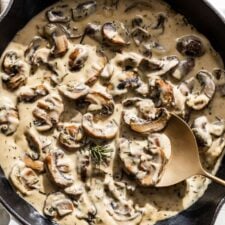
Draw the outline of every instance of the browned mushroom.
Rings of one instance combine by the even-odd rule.
[[[114,120],[110,119],[110,120],[99,121],[98,123],[95,123],[93,115],[90,113],[88,113],[83,116],[83,118],[82,125],[84,129],[85,132],[92,137],[94,137],[100,139],[111,139],[115,137],[118,131],[118,127]]]
[[[21,86],[25,84],[28,76],[29,74],[29,68],[27,64],[22,60],[22,58],[19,53],[18,53],[14,51],[8,51],[4,56],[2,64],[2,68],[5,73],[2,76],[2,80],[8,89],[13,90],[17,89]]]
[[[65,155],[63,151],[59,150],[55,151],[50,152],[48,155],[47,155],[45,160],[47,168],[48,174],[53,182],[58,186],[62,188],[64,188],[72,185],[74,181],[74,179],[70,173],[70,166],[69,161],[65,159]]]
[[[1,96],[3,97],[0,98],[0,131],[4,134],[8,136],[9,135],[11,135],[16,131],[19,124],[19,116],[18,111],[15,105],[10,98]]]
[[[11,172],[9,176],[11,181],[17,190],[21,192],[24,195],[30,195],[33,189],[39,189],[39,179],[35,172],[30,168],[26,167],[24,163],[21,161],[19,162],[13,166]]]
[[[49,195],[47,197],[45,201],[44,208],[43,210],[45,215],[48,216],[52,217],[56,217],[58,216],[63,217],[73,212],[74,208],[72,201],[64,194],[60,192],[56,192]]]
[[[39,131],[45,131],[49,130],[54,127],[59,120],[60,116],[64,109],[64,104],[63,106],[62,100],[59,95],[53,94],[46,96],[45,98],[38,101],[36,106],[34,110],[33,111],[33,115],[35,118],[34,124],[36,125],[36,129]]]
[[[90,89],[88,86],[83,83],[76,81],[71,81],[66,84],[63,84],[58,87],[59,92],[70,99],[75,100],[85,96],[89,93]]]

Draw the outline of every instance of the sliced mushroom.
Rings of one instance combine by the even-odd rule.
[[[157,132],[162,130],[165,128],[170,117],[169,113],[164,109],[162,108],[157,111],[157,113],[154,119],[145,120],[137,117],[131,118],[130,123],[130,128],[134,131],[138,132],[139,133],[144,133],[149,132],[147,133]],[[127,115],[125,112],[124,117],[124,118],[130,115]]]
[[[88,0],[88,1],[81,3],[80,3],[75,7],[77,8],[72,9],[72,12],[74,21],[79,21],[85,18],[95,12],[97,5],[96,1],[92,0]]]
[[[83,131],[81,125],[81,124],[75,122],[71,122],[69,123],[65,123],[59,128],[60,130],[60,135],[59,133],[58,141],[68,150],[72,150],[80,148],[83,144],[82,142],[81,142],[84,135],[83,136]]]
[[[11,181],[16,189],[22,193],[24,195],[30,195],[32,190],[37,189],[39,189],[39,179],[35,172],[30,168],[26,167],[24,163],[20,161],[15,165],[13,166],[9,176]]]
[[[117,222],[137,224],[141,221],[142,215],[142,214],[141,210],[137,210],[134,205],[135,204],[131,201],[127,200],[126,195],[127,194],[126,185],[122,182],[115,182],[111,177],[107,176],[104,182],[104,186],[106,190],[106,196],[104,196],[103,201],[104,204],[106,208],[107,213]]]
[[[112,98],[112,96],[105,92],[104,91],[100,92],[96,91],[91,91],[86,97],[85,101],[89,102],[90,104],[88,108],[88,112],[89,111],[93,113],[98,114],[105,116],[108,116],[113,114],[114,110],[114,102]]]
[[[104,36],[106,42],[111,45],[121,46],[127,46],[129,43],[129,39],[128,32],[123,23],[116,21],[112,22],[108,22],[106,23],[102,26],[102,30],[103,38]]]
[[[160,131],[165,128],[166,125],[170,117],[170,116],[166,109],[162,108],[155,108],[155,106],[151,99],[148,99],[132,98],[122,103],[124,104],[123,105],[127,107],[131,107],[131,109],[127,108],[124,109],[123,114],[123,119],[126,124],[134,131],[141,133],[156,132]],[[134,107],[135,111],[133,109]]]
[[[49,22],[56,23],[66,23],[70,21],[71,20],[71,16],[70,15],[66,15],[66,13],[65,9],[58,7],[56,7],[51,9],[46,12],[46,16],[49,21]]]
[[[88,86],[83,83],[76,81],[71,81],[66,84],[63,84],[58,87],[59,92],[70,99],[75,100],[85,96],[89,93],[90,89]]]
[[[150,35],[148,31],[140,27],[137,27],[133,29],[131,33],[131,34],[136,45],[138,46],[143,42],[147,41],[150,37]]]
[[[162,134],[151,134],[148,139],[143,141],[137,140],[128,140],[125,138],[120,138],[119,143],[119,156],[123,163],[124,168],[127,173],[133,175],[139,183],[140,185],[145,186],[154,186],[159,180],[167,160],[165,153],[166,152],[170,154],[171,150],[171,146],[170,141],[166,135]]]
[[[38,133],[33,129],[29,129],[25,131],[24,134],[26,138],[26,140],[30,149],[27,152],[28,156],[33,160],[37,160],[41,158],[42,154],[46,152],[47,148],[51,145],[52,141],[47,138],[40,137]]]
[[[13,90],[17,89],[21,86],[25,84],[29,73],[28,65],[22,60],[22,58],[17,52],[13,51],[8,51],[4,56],[2,64],[2,68],[5,73],[2,76],[2,80],[8,89]]]
[[[86,133],[92,137],[94,137],[100,139],[111,139],[115,137],[118,131],[118,127],[114,120],[111,120],[101,121],[97,123],[95,123],[93,115],[90,113],[88,113],[83,116],[83,118],[82,125]]]
[[[213,139],[213,135],[218,137],[222,135],[224,131],[225,127],[225,125],[224,121],[218,121],[211,123],[208,121],[207,117],[203,116],[202,116],[195,119],[192,125],[192,130],[194,134],[199,145],[199,146],[204,147],[209,147],[212,145]]]
[[[175,79],[180,80],[190,73],[193,69],[195,65],[195,60],[192,58],[187,58],[187,59],[180,61],[180,62],[177,68],[172,75]]]
[[[60,116],[64,109],[64,104],[63,106],[62,100],[59,95],[55,94],[51,94],[42,99],[38,101],[36,106],[34,110],[33,111],[33,115],[35,118],[34,124],[35,124],[37,130],[40,131],[45,131],[49,130],[55,126],[58,123]]]
[[[41,63],[46,63],[48,57],[49,51],[50,50],[46,49],[48,43],[47,42],[45,39],[39,36],[35,36],[30,43],[25,51],[24,55],[27,62],[32,65],[36,65],[36,66],[40,64]]]
[[[49,41],[52,47],[51,52],[54,57],[61,57],[65,55],[68,50],[68,41],[67,37],[60,26],[55,24],[50,24],[52,23],[45,25],[43,29],[43,34]]]
[[[202,41],[199,37],[192,35],[187,35],[182,37],[178,39],[177,38],[177,43],[176,47],[179,52],[183,55],[191,57],[199,57],[203,55],[204,55],[205,51],[205,47],[202,42]]]
[[[162,106],[168,107],[172,106],[172,105],[174,101],[174,95],[173,88],[172,84],[167,81],[165,81],[161,79],[156,79],[154,82],[154,84],[151,83],[150,86],[150,93],[151,99],[153,99],[157,107],[164,107]]]
[[[71,174],[70,171],[70,161],[65,158],[65,155],[63,151],[59,150],[55,151],[53,151],[48,154],[45,159],[46,164],[47,168],[48,174],[53,182],[58,186],[62,188],[65,188],[72,185],[74,181],[74,179]]]
[[[49,86],[48,88],[47,84],[39,84],[41,85],[31,86],[27,86],[21,87],[20,91],[19,92],[18,97],[19,101],[26,102],[33,102],[39,99],[40,98],[45,96],[49,94]]]
[[[170,72],[177,67],[179,63],[179,59],[175,56],[166,56],[160,60],[152,58],[152,59],[143,58],[141,62],[140,61],[139,69],[145,73],[149,78],[153,77],[160,76],[164,75]]]
[[[60,192],[55,192],[57,193],[53,193],[47,196],[44,206],[44,208],[43,210],[45,215],[48,216],[52,217],[56,217],[58,216],[63,217],[73,212],[74,208],[72,201],[64,194]]]
[[[142,45],[140,45],[139,50],[143,55],[144,56],[148,58],[148,57],[150,58],[153,54],[153,53],[157,55],[161,55],[165,54],[167,50],[166,50],[164,46],[163,46],[159,43],[155,41],[147,41],[146,43],[142,43]]]
[[[103,43],[102,29],[102,25],[97,24],[93,23],[88,23],[85,29],[84,34],[84,35],[88,35],[91,38],[100,43]]]
[[[84,65],[88,58],[88,50],[85,46],[81,45],[77,45],[71,54],[70,53],[69,60],[69,66],[72,71],[76,71],[81,69]]]
[[[83,194],[85,190],[82,184],[81,184],[77,182],[75,183],[71,186],[68,187],[64,189],[64,192],[71,197],[75,199],[76,199],[80,198],[82,194]]]
[[[138,8],[151,8],[152,6],[152,5],[149,1],[143,0],[134,0],[136,1],[131,1],[130,3],[124,11],[125,12],[127,12],[133,9]]]
[[[26,166],[27,167],[33,169],[33,170],[38,172],[40,173],[44,171],[44,163],[42,161],[38,160],[34,160],[30,157],[26,155],[25,156],[23,160]]]
[[[11,100],[10,98],[2,96],[0,99],[0,131],[7,136],[12,134],[15,133],[19,124],[19,116],[18,111],[15,105]]]
[[[31,129],[27,130],[26,129],[25,134],[24,132],[28,145],[32,151],[33,152],[29,152],[29,155],[31,158],[36,160],[39,159],[42,152],[43,145],[40,139],[35,131]]]
[[[212,76],[208,71],[202,70],[196,76],[196,81],[198,82],[198,86],[197,84],[194,84],[193,90],[189,95],[187,98],[187,100],[186,104],[191,108],[195,110],[200,110],[206,107],[209,103],[213,97],[215,92],[215,84]],[[200,88],[199,86],[200,84]]]

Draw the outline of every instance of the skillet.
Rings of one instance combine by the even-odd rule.
[[[210,40],[213,46],[221,55],[225,63],[225,46],[224,42],[225,38],[225,20],[220,13],[213,8],[206,0],[167,0],[168,3],[177,11],[184,15],[189,21],[192,24]],[[57,0],[11,0],[10,3],[11,9],[8,8],[0,19],[0,54],[3,52],[7,45],[21,28],[34,16],[39,12],[56,1]],[[202,198],[201,198],[192,206],[178,215],[164,221],[156,223],[159,225],[197,225],[201,224],[208,225],[212,225],[214,220],[213,217],[216,211],[217,204],[225,195],[225,191],[224,187],[215,184],[211,184]],[[0,169],[0,201],[16,219],[21,222],[22,225],[52,225],[56,224],[52,222],[47,218],[42,217],[39,213],[24,200],[17,195],[6,178],[1,168]],[[218,172],[217,175],[225,180],[225,159],[224,159]]]

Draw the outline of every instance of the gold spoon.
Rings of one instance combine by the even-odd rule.
[[[179,117],[171,113],[171,117],[165,130],[165,134],[170,138],[171,142],[172,149],[171,156],[167,164],[160,180],[156,185],[156,187],[165,187],[173,185],[178,183],[192,176],[197,175],[201,175],[206,177],[224,186],[225,186],[225,181],[212,175],[203,169],[200,161],[198,148],[196,140],[194,135],[188,124]]]

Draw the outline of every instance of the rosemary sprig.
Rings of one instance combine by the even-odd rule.
[[[110,155],[109,155],[113,150],[109,148],[109,147],[105,145],[106,146],[100,145],[91,145],[89,148],[89,150],[91,155],[91,159],[92,159],[94,163],[99,164],[106,162]]]

